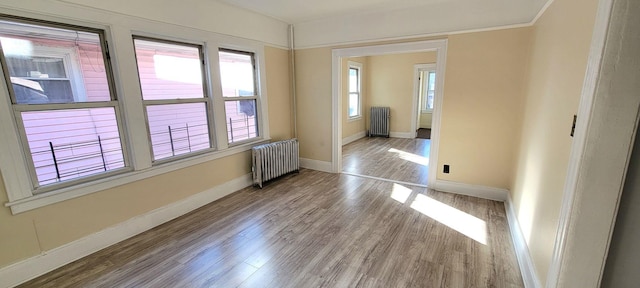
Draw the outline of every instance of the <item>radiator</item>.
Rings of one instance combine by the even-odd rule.
[[[292,172],[299,172],[299,145],[297,139],[290,139],[256,146],[252,148],[252,160],[253,184],[262,188],[264,182],[265,182]]]
[[[371,107],[370,116],[370,125],[369,136],[382,136],[389,137],[390,131],[390,107]]]

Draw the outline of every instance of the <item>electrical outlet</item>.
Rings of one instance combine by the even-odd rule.
[[[450,165],[446,164],[447,165],[444,165],[443,173],[448,174],[450,170]]]

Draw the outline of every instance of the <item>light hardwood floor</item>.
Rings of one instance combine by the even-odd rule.
[[[427,184],[430,144],[430,140],[426,139],[408,139],[376,137],[370,138],[366,137],[343,146],[343,171],[350,173],[418,184]]]
[[[300,174],[293,174],[266,185],[264,189],[246,188],[165,224],[65,266],[22,285],[22,287],[523,287],[522,281],[510,239],[503,204],[499,202],[445,193],[359,177],[302,169]],[[477,241],[458,231],[472,235],[486,230],[486,241]]]

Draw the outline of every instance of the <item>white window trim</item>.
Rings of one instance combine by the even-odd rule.
[[[4,181],[9,202],[4,204],[15,214],[93,193],[195,165],[248,151],[254,146],[270,141],[268,113],[264,44],[256,41],[185,28],[175,29],[171,25],[143,26],[147,31],[122,29],[118,27],[109,27],[102,24],[27,13],[19,13],[26,17],[76,25],[104,30],[104,35],[109,44],[115,89],[124,123],[120,136],[124,139],[123,152],[129,155],[129,170],[115,175],[56,189],[45,193],[34,194],[26,159],[29,155],[23,151],[17,126],[12,116],[12,107],[5,78],[0,76],[0,147],[7,147],[0,150],[0,168]],[[213,120],[216,148],[170,162],[153,165],[151,158],[151,148],[146,135],[146,120],[139,117],[142,107],[142,100],[137,71],[132,79],[130,71],[136,71],[135,55],[131,38],[134,35],[173,40],[181,42],[205,45],[208,95],[212,98],[210,107],[214,112]],[[227,141],[224,107],[219,79],[219,71],[218,54],[219,48],[223,48],[250,52],[254,53],[256,60],[256,85],[261,90],[258,99],[259,137],[229,145]],[[191,39],[184,36],[191,35]]]
[[[155,100],[146,100],[142,97],[143,112],[145,116],[145,123],[147,130],[147,134],[149,142],[150,156],[152,160],[152,165],[159,165],[176,160],[190,157],[208,152],[215,151],[215,140],[216,136],[211,119],[213,119],[213,112],[211,108],[212,98],[210,92],[206,62],[205,52],[207,48],[205,43],[197,44],[172,40],[167,40],[162,38],[142,36],[134,34],[132,37],[133,41],[138,40],[152,42],[159,45],[178,45],[189,46],[198,48],[202,71],[203,98],[199,98]],[[148,119],[148,112],[147,107],[156,105],[185,104],[188,103],[205,103],[205,111],[207,118],[207,130],[209,134],[209,148],[187,153],[185,153],[159,159],[155,159],[152,145],[150,129]],[[136,55],[136,70],[139,76],[139,69]],[[138,82],[140,80],[138,75]]]
[[[436,72],[436,66],[435,62],[430,64],[418,64],[414,65],[415,76],[414,74],[414,76],[416,80],[420,78],[420,72]],[[427,104],[427,98],[426,100],[427,95],[424,95],[423,99],[419,99],[421,100],[420,107],[420,112],[423,113],[433,113],[433,109],[426,108]],[[417,81],[417,85],[418,93],[422,93],[421,81]],[[436,73],[436,84],[438,83],[437,79],[438,75]],[[434,99],[436,93],[434,89]]]
[[[264,46],[236,45],[228,43],[222,43],[213,48],[214,45],[208,49],[210,65],[209,66],[211,78],[218,80],[211,83],[214,90],[214,109],[217,105],[218,109],[214,113],[216,131],[224,131],[224,133],[216,133],[219,147],[224,147],[224,148],[241,146],[249,143],[261,141],[270,137],[269,131],[266,78]],[[255,69],[255,82],[256,96],[224,97],[222,91],[219,53],[221,49],[241,51],[242,52],[253,53]],[[229,142],[227,128],[225,102],[237,100],[256,100],[256,112],[258,134],[256,137],[234,142]]]
[[[349,116],[349,96],[354,93],[349,91],[349,86],[350,84],[348,80],[347,81],[347,118],[348,122],[360,120],[363,116],[362,109],[362,104],[363,100],[362,93],[363,66],[362,63],[352,61],[348,61],[348,70],[353,69],[358,69],[358,112],[356,116]],[[348,77],[349,73],[347,73],[347,79],[350,77]]]

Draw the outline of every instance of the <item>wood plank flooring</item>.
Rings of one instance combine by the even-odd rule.
[[[374,137],[370,138],[366,137],[343,146],[342,163],[344,172],[412,183],[427,185],[430,144],[431,140],[425,139],[409,139]]]
[[[303,169],[299,174],[293,174],[266,185],[264,189],[246,188],[167,223],[46,274],[25,284],[20,287],[523,287],[522,281],[510,239],[503,204],[498,202],[341,174],[332,174]],[[486,232],[486,245],[463,234],[464,225],[483,225]],[[479,227],[466,227],[477,232]]]

